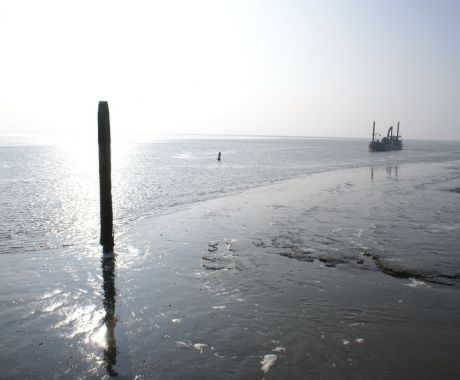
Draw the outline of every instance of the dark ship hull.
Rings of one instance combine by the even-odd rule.
[[[372,151],[379,151],[377,152],[386,151],[401,150],[403,147],[402,141],[400,139],[398,143],[393,143],[388,142],[386,143],[374,141],[369,143],[369,150]]]
[[[388,131],[387,136],[382,138],[382,140],[375,140],[375,122],[373,123],[372,141],[369,144],[369,150],[378,152],[391,151],[400,150],[403,148],[403,144],[399,134],[399,123],[398,121],[396,137],[393,134],[393,126],[390,127]]]

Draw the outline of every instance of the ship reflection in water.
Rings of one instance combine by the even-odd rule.
[[[398,165],[387,165],[385,168],[387,174],[387,178],[392,178],[397,180],[398,178]],[[378,170],[373,167],[370,168],[371,174],[371,181],[373,181],[375,172]]]
[[[387,177],[392,177],[397,178],[398,176],[398,165],[393,165],[395,166],[389,165],[386,166]]]
[[[104,365],[109,376],[118,376],[118,374],[113,367],[116,365],[117,353],[117,349],[115,335],[115,328],[117,321],[115,314],[115,298],[116,294],[115,283],[115,258],[102,258],[103,282],[103,287],[104,293],[103,304],[105,311],[104,321],[105,329],[105,342],[103,359]]]

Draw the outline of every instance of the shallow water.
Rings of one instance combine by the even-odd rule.
[[[460,143],[444,142],[407,141],[403,152],[371,153],[367,151],[367,140],[307,139],[258,140],[173,140],[150,144],[113,144],[113,187],[115,222],[118,237],[127,231],[135,221],[170,212],[194,203],[305,174],[355,167],[392,167],[411,162],[446,162],[460,158]],[[0,216],[0,254],[45,252],[52,249],[69,247],[87,251],[97,246],[99,225],[97,145],[82,145],[55,146],[0,146]],[[218,151],[222,151],[222,162],[216,160]]]

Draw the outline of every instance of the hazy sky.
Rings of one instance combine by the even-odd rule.
[[[460,0],[367,0],[191,1],[97,1],[1,0],[0,5],[0,134],[48,134],[95,136],[97,100],[109,100],[114,138],[144,135],[169,134],[236,134],[369,137],[374,119],[380,132],[400,121],[403,138],[460,139]]]

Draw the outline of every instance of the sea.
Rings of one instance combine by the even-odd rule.
[[[116,236],[121,236],[137,221],[168,213],[195,203],[242,192],[246,190],[309,174],[363,167],[394,167],[410,163],[453,162],[458,165],[460,158],[460,142],[416,140],[407,140],[402,151],[378,153],[369,152],[367,148],[368,141],[363,139],[302,138],[259,138],[255,139],[237,138],[213,139],[197,138],[162,140],[147,144],[133,144],[113,143],[112,148],[112,179],[114,218]],[[0,145],[0,254],[52,254],[53,249],[70,248],[82,251],[98,245],[99,215],[98,153],[96,144],[68,144],[66,145],[15,146]],[[457,170],[458,177],[448,178],[453,189],[458,183],[460,174]],[[219,151],[222,155],[221,161],[216,160]]]

